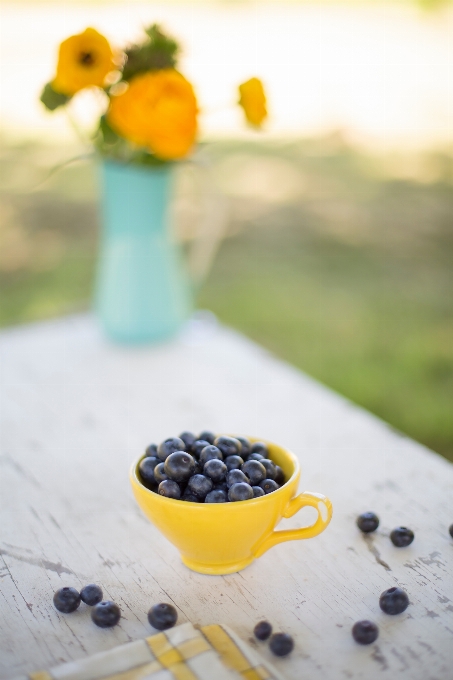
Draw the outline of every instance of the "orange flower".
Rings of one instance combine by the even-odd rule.
[[[126,91],[121,94],[111,97],[107,120],[112,129],[128,140],[148,149],[158,157],[165,160],[178,159],[186,156],[194,145],[197,129],[197,104],[192,85],[178,72],[172,69],[164,69],[140,74],[132,78]]]
[[[83,33],[72,36],[61,43],[59,50],[59,55],[56,75],[51,85],[56,92],[71,96],[85,87],[94,86],[102,87],[107,74],[114,69],[112,50],[106,38],[92,28],[87,28]]]
[[[266,118],[267,117],[266,98],[262,82],[258,78],[254,77],[239,86],[240,97],[239,102],[243,109],[248,122],[253,125],[259,127]]]

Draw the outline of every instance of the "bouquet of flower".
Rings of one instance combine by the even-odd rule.
[[[123,50],[114,51],[105,37],[92,28],[88,28],[82,33],[70,37],[61,43],[55,77],[45,86],[40,99],[50,112],[68,104],[75,94],[86,88],[99,88],[106,94],[104,111],[92,140],[101,155],[124,161],[154,165],[185,158],[190,154],[197,140],[199,108],[193,86],[177,69],[177,60],[180,50],[178,43],[163,32],[159,26],[153,25],[145,31],[146,36],[142,43],[130,45]],[[267,116],[266,100],[262,83],[258,78],[252,78],[239,86],[239,103],[249,124],[259,129]]]

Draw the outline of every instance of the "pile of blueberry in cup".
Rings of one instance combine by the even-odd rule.
[[[146,450],[145,456],[139,464],[138,468],[141,482],[150,490],[168,498],[198,503],[218,503],[243,501],[263,496],[277,490],[285,481],[283,470],[270,459],[267,444],[260,442],[250,443],[246,438],[240,437],[218,436],[208,431],[203,431],[198,437],[189,432],[184,432],[178,437],[168,438],[159,445],[151,444]]]

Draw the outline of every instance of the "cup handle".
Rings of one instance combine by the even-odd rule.
[[[318,493],[304,492],[292,499],[283,513],[283,517],[289,518],[296,514],[302,508],[308,506],[314,507],[318,512],[318,517],[315,523],[311,526],[297,529],[274,531],[268,536],[255,548],[254,553],[255,557],[259,557],[270,548],[279,543],[291,540],[300,540],[314,537],[323,532],[327,527],[332,517],[333,510],[331,501],[323,495]]]

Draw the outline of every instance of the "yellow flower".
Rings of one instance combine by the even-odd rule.
[[[189,153],[195,141],[197,130],[197,102],[192,86],[180,73],[172,69],[164,69],[140,74],[132,78],[126,91],[118,95],[111,97],[107,120],[112,129],[128,140],[148,149],[158,157],[167,160],[182,158]]]
[[[112,50],[106,38],[92,28],[87,28],[84,32],[70,37],[61,43],[59,50],[59,54],[56,77],[51,84],[56,92],[71,96],[85,87],[94,86],[102,87],[107,74],[114,69]]]
[[[258,78],[254,77],[239,86],[240,97],[239,102],[243,109],[248,122],[253,125],[259,127],[266,118],[267,117],[266,98],[262,82]]]

